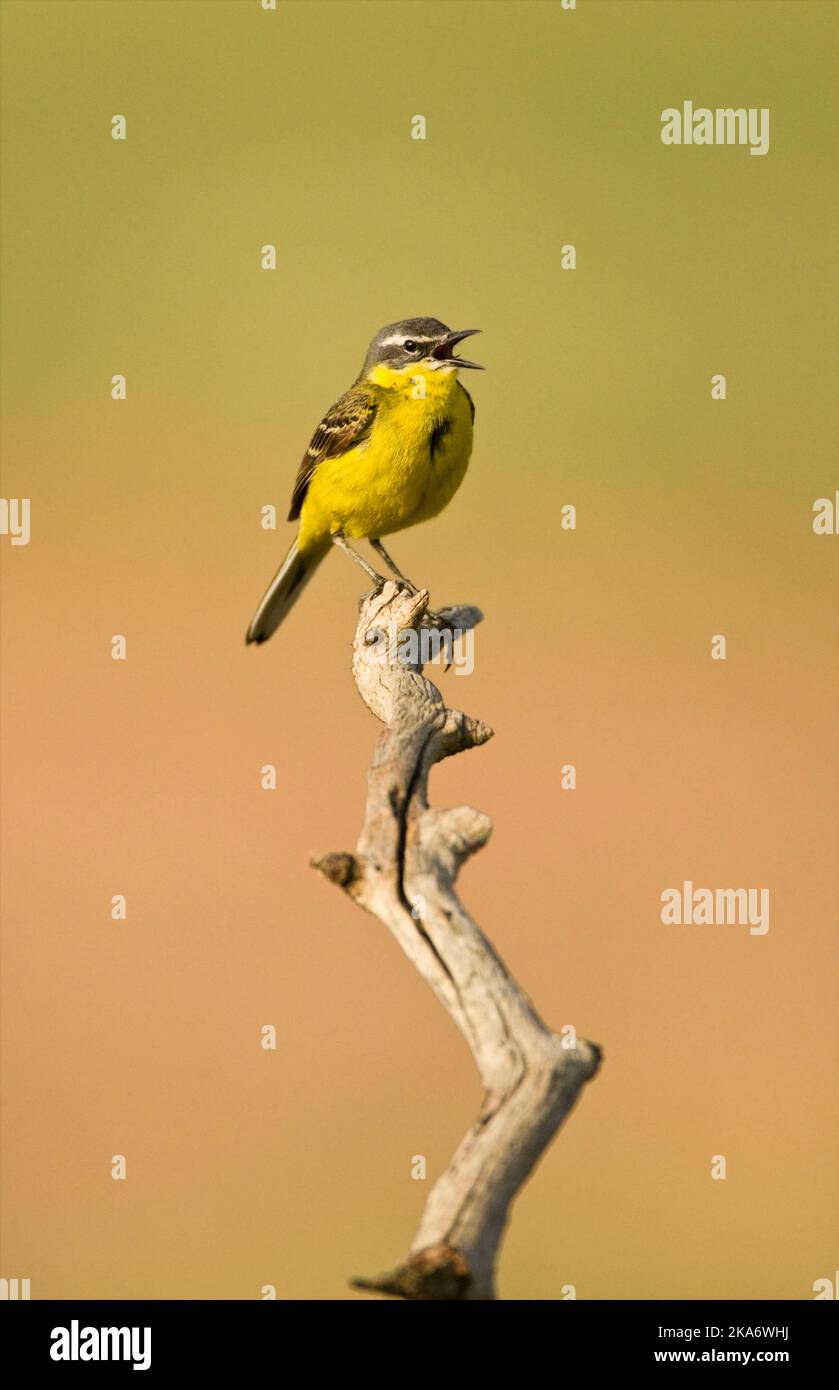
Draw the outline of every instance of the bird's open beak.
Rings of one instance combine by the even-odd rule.
[[[464,339],[482,331],[475,329],[469,329],[451,333],[433,348],[431,354],[432,358],[442,362],[452,362],[457,368],[484,369],[481,364],[463,359],[454,355],[454,348]]]

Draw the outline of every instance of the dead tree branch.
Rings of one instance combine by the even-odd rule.
[[[355,853],[332,853],[315,862],[317,867],[388,928],[451,1016],[470,1047],[485,1089],[481,1112],[429,1194],[418,1231],[405,1261],[389,1274],[353,1281],[357,1287],[417,1300],[493,1299],[496,1257],[510,1205],[600,1062],[600,1048],[579,1038],[572,1051],[544,1024],[493,948],[458,900],[454,886],[460,866],[487,841],[492,827],[488,816],[465,806],[444,811],[428,806],[427,787],[430,769],[444,757],[486,743],[492,732],[483,722],[446,707],[438,689],[423,676],[416,650],[421,632],[471,629],[483,616],[474,608],[449,609],[434,619],[426,616],[427,596],[389,582],[363,601],[353,652],[353,673],[363,701],[384,726],[369,768],[365,821]]]

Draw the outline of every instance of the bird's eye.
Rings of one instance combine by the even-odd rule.
[[[414,340],[408,339],[403,342],[403,347],[405,351],[412,353],[418,351],[419,345]]]

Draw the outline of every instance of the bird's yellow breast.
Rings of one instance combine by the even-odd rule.
[[[312,544],[340,530],[349,538],[382,537],[433,517],[447,505],[464,478],[472,446],[472,413],[469,399],[453,371],[412,368],[402,373],[376,366],[367,380],[377,402],[376,416],[368,438],[339,457],[325,458],[315,469],[301,513],[301,544]]]

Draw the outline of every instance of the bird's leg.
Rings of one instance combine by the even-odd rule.
[[[385,576],[381,575],[366,562],[363,557],[350,546],[342,532],[332,532],[332,542],[352,558],[379,587],[388,582]],[[378,539],[371,540],[371,544],[382,556],[391,569],[413,595],[420,591],[402,574]],[[444,615],[436,613],[432,610],[426,610],[423,616],[423,624],[428,627],[446,628],[448,624]]]
[[[370,544],[382,558],[390,569],[405,585],[411,594],[415,594],[419,592],[416,586],[402,573],[378,538],[374,539],[370,538]],[[446,627],[446,619],[441,615],[436,613],[432,610],[428,609],[424,615],[423,622],[428,626],[442,628]]]
[[[411,594],[416,594],[418,591],[415,585],[402,573],[378,538],[375,539],[371,538],[370,543],[394,575],[402,581]]]
[[[375,583],[378,588],[388,581],[368,564],[365,559],[350,546],[341,531],[332,533],[332,542],[353,559]]]

